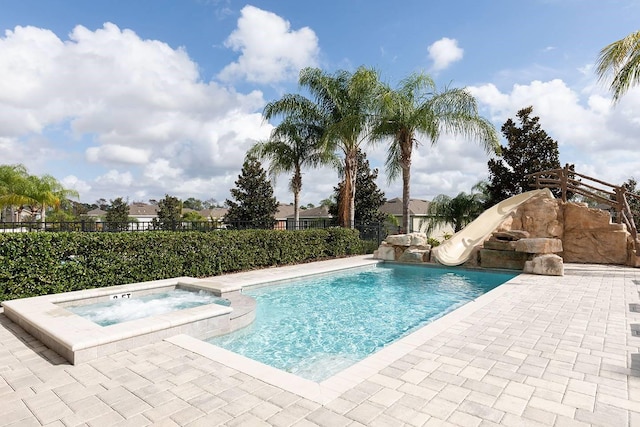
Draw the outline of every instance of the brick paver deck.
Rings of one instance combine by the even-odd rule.
[[[166,341],[105,357],[73,367],[0,314],[0,425],[105,426],[183,425],[194,426],[423,426],[439,425],[472,426],[640,426],[640,338],[631,332],[640,322],[640,313],[633,311],[635,303],[640,303],[640,269],[593,265],[565,265],[565,277],[522,275],[505,285],[497,297],[473,311],[324,405],[272,385]]]

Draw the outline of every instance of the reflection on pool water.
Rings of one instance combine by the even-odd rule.
[[[210,304],[229,305],[229,301],[205,291],[194,291],[182,289],[174,289],[167,291],[155,293],[128,299],[118,299],[92,304],[66,307],[66,309],[93,322],[102,326],[107,326],[123,322],[157,315],[179,310]]]
[[[510,273],[477,271],[387,264],[304,279],[291,283],[244,290],[245,294],[254,297],[257,302],[256,320],[251,326],[224,336],[211,338],[209,342],[261,362],[314,381],[321,381],[355,363],[388,344],[455,309],[516,276]]]

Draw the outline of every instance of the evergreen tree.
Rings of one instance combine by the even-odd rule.
[[[627,194],[627,199],[636,227],[640,226],[640,199]],[[640,197],[640,192],[637,188],[637,181],[632,177],[621,185],[626,189],[627,192]]]
[[[357,172],[356,179],[355,208],[355,225],[383,222],[386,216],[378,210],[386,201],[384,192],[379,189],[376,183],[378,173],[377,169],[370,170],[370,166],[365,154],[358,148],[357,157],[357,161],[359,165]],[[340,204],[344,202],[342,189],[343,183],[340,183],[338,187],[334,187],[334,199],[338,202],[332,203],[329,207],[329,213],[336,216],[339,211]]]
[[[202,200],[194,198],[195,197],[190,197],[185,200],[184,200],[182,204],[184,208],[194,209],[192,210],[199,211],[205,209],[204,203]]]
[[[129,213],[129,205],[120,197],[110,201],[111,203],[106,210],[105,225],[108,231],[126,231],[128,227]]]
[[[224,221],[236,228],[253,228],[270,229],[274,227],[278,203],[273,195],[273,188],[260,162],[253,157],[247,156],[244,162],[241,173],[235,183],[236,187],[230,190],[234,201],[227,199],[225,203],[229,208]]]
[[[489,178],[487,207],[513,196],[531,190],[526,174],[560,168],[558,145],[557,141],[553,140],[540,126],[538,117],[530,117],[534,107],[530,107],[519,110],[517,114],[520,123],[519,127],[511,118],[500,128],[508,143],[506,147],[502,146],[500,158],[488,160]]]
[[[177,198],[167,194],[164,199],[163,199],[158,202],[158,207],[157,218],[153,219],[154,228],[158,227],[163,230],[175,230],[180,227],[182,215],[182,202]]]

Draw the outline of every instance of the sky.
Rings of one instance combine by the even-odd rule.
[[[639,179],[640,88],[633,89],[614,106],[605,81],[599,83],[593,69],[599,50],[637,29],[640,4],[637,0],[461,0],[440,1],[326,0],[322,1],[276,0],[237,1],[227,0],[0,0],[0,164],[24,164],[32,175],[53,174],[65,187],[77,190],[83,203],[122,197],[132,202],[172,197],[228,200],[249,147],[268,138],[274,123],[264,121],[261,114],[265,104],[287,93],[298,93],[298,70],[311,65],[331,73],[363,66],[376,68],[382,80],[394,86],[412,72],[430,73],[439,88],[464,87],[477,98],[481,114],[499,128],[522,108],[532,106],[542,128],[559,144],[561,164],[575,164],[576,171],[618,185],[632,177]],[[488,177],[488,158],[477,142],[444,133],[435,144],[423,137],[414,153],[411,174],[411,197],[429,200],[439,194],[455,195]],[[340,178],[333,169],[304,170],[301,203],[315,205],[331,195]],[[401,179],[389,183],[384,173],[385,145],[364,145],[371,166],[380,168],[378,184],[388,199],[401,196]],[[283,174],[273,181],[278,201],[290,204],[294,199],[288,189],[289,176]]]

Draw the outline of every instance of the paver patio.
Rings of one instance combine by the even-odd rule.
[[[0,313],[0,425],[86,425],[95,426],[119,425],[260,426],[418,426],[445,425],[468,426],[640,426],[640,337],[631,332],[640,322],[640,312],[632,311],[634,303],[640,304],[640,269],[595,265],[565,265],[565,277],[522,275],[500,287],[494,297],[467,304],[444,329],[433,329],[414,347],[323,404],[311,400],[166,341],[71,366]],[[269,275],[277,274],[277,269],[269,269]]]

